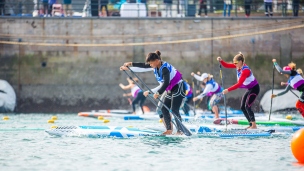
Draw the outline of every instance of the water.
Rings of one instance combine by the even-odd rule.
[[[226,171],[236,171],[265,170],[270,171],[287,170],[304,171],[304,165],[298,164],[296,160],[293,156],[290,149],[290,143],[292,135],[288,134],[282,136],[266,138],[236,138],[232,139],[210,138],[203,137],[199,138],[176,138],[154,137],[147,137],[128,139],[102,138],[68,137],[52,137],[43,132],[52,125],[46,122],[54,115],[48,114],[24,114],[22,115],[9,115],[10,120],[6,121],[0,120],[0,127],[1,142],[0,165],[1,170],[10,171],[34,171],[38,170],[71,171],[83,170],[92,171],[128,171],[141,170],[148,171],[171,170],[184,170],[199,171],[203,170]],[[57,114],[58,119],[54,125],[60,126],[69,125],[104,125],[101,121],[91,118],[85,118],[79,117],[75,114]],[[105,125],[144,127],[144,125],[159,124],[154,121],[126,121],[119,119],[110,118],[110,122]]]

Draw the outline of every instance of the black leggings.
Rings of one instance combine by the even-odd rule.
[[[144,113],[143,106],[144,101],[145,103],[146,98],[143,94],[143,91],[142,91],[138,92],[138,93],[136,97],[132,102],[133,113],[134,111],[135,113],[135,106],[138,102],[139,104],[139,105],[143,113]]]
[[[247,90],[243,96],[242,98],[241,105],[241,109],[243,112],[249,123],[251,122],[255,122],[255,118],[254,113],[251,108],[251,107],[258,95],[260,91],[259,83],[252,88]]]
[[[246,4],[244,5],[245,9],[245,15],[250,16],[251,6],[251,4]]]
[[[172,90],[167,92],[167,95],[164,100],[164,105],[165,105],[171,110],[173,114],[175,114],[180,121],[182,121],[181,118],[181,116],[179,112],[179,109],[183,100],[185,96],[185,88],[183,82],[181,82],[173,87]],[[165,106],[162,106],[162,111],[166,127],[167,130],[172,130],[171,125],[171,115],[170,113]],[[177,126],[177,131],[179,131],[182,129]]]
[[[200,3],[200,5],[198,15],[202,15],[201,14],[202,9],[204,9],[204,12],[207,17],[207,8],[206,4],[202,3]]]
[[[193,94],[190,98],[186,98],[184,99],[184,103],[182,107],[182,111],[183,110],[185,115],[188,116],[189,116],[190,106],[190,102],[191,102],[193,98]]]
[[[300,93],[301,91],[301,94],[299,98],[299,99],[303,104],[304,102],[304,84],[300,85],[297,89]]]
[[[293,16],[298,16],[299,8],[299,4],[294,4],[292,5],[293,9]]]

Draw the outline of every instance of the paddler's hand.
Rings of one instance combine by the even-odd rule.
[[[197,75],[201,75],[200,71],[197,71]]]
[[[276,61],[276,59],[272,59],[272,62],[275,63]]]
[[[289,83],[284,82],[281,82],[281,86],[285,86]]]
[[[191,76],[194,76],[194,72],[191,72]]]
[[[225,94],[227,94],[229,92],[228,89],[224,89],[222,93]]]
[[[273,98],[277,97],[277,95],[273,94],[272,93],[271,98]]]
[[[222,58],[221,57],[217,57],[217,61],[222,61]]]
[[[121,66],[120,69],[121,71],[126,70],[128,70],[128,68],[124,66]]]
[[[159,97],[159,93],[157,92],[153,95],[154,99],[157,99]]]
[[[128,95],[124,93],[123,96],[124,97],[126,97]]]
[[[142,94],[146,97],[149,95],[149,91],[146,91]]]
[[[194,102],[198,100],[197,96],[196,98],[195,96],[193,99]]]
[[[127,67],[128,66],[132,66],[132,62],[126,62],[126,64],[125,62],[123,66]]]

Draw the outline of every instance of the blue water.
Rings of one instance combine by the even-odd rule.
[[[147,137],[127,139],[103,138],[67,137],[53,137],[46,134],[43,130],[55,125],[59,126],[70,125],[102,125],[125,126],[144,127],[145,125],[160,124],[155,121],[125,121],[121,119],[110,118],[110,123],[105,124],[98,120],[91,118],[78,117],[77,114],[57,114],[58,118],[54,125],[46,122],[51,118],[52,114],[21,114],[19,115],[7,115],[11,118],[8,121],[0,120],[1,149],[0,158],[0,170],[7,171],[34,171],[38,170],[71,171],[83,170],[92,171],[126,171],[143,170],[147,171],[174,170],[178,171],[183,170],[199,171],[203,170],[226,171],[262,171],[260,170],[275,171],[281,170],[288,171],[296,170],[294,171],[304,170],[304,165],[298,164],[291,152],[290,145],[292,134],[288,134],[267,138],[236,138],[232,139],[210,138],[203,137],[197,138],[176,138],[154,137]],[[0,114],[1,119],[5,116]]]

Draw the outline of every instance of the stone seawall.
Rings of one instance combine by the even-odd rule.
[[[121,96],[124,91],[119,88],[118,83],[127,84],[126,75],[119,71],[119,66],[127,61],[144,61],[146,53],[161,50],[163,60],[170,62],[183,73],[183,78],[191,82],[190,72],[208,72],[214,75],[216,81],[221,82],[219,75],[219,68],[215,57],[220,56],[229,62],[240,50],[246,58],[246,62],[251,68],[261,86],[261,91],[255,109],[259,110],[258,103],[264,92],[270,89],[272,84],[272,58],[276,58],[281,67],[291,61],[296,62],[298,68],[303,68],[304,50],[303,18],[264,18],[229,18],[209,18],[196,19],[198,18],[142,19],[114,18],[105,19],[75,18],[0,18],[0,25],[1,40],[0,45],[0,78],[8,81],[15,89],[18,100],[17,112],[42,112],[46,113],[61,112],[73,113],[81,111],[115,108],[130,108],[127,99]],[[227,94],[228,105],[239,109],[240,99],[244,90],[238,90]],[[223,69],[225,87],[230,86],[236,82],[235,70]],[[152,73],[140,73],[140,75],[148,85],[153,86],[158,85]],[[279,82],[286,80],[283,76],[275,72],[275,87],[280,88]],[[152,103],[146,103],[152,108]]]

